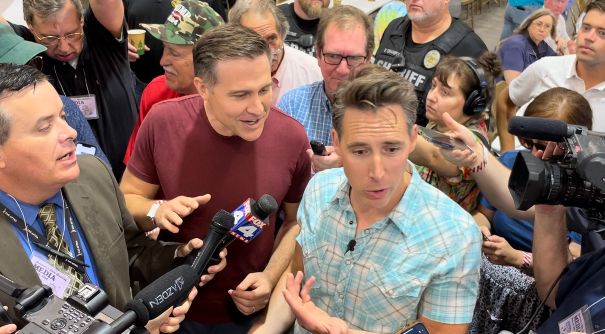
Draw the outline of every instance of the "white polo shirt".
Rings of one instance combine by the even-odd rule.
[[[317,59],[305,53],[284,44],[284,56],[278,69],[272,78],[273,104],[276,105],[279,100],[286,92],[304,85],[323,80],[323,77],[320,70]]]

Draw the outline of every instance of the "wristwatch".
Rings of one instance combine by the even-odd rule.
[[[149,220],[153,225],[154,229],[156,227],[155,218],[157,211],[161,205],[164,201],[162,200],[158,200],[153,203],[146,215],[149,219]]]

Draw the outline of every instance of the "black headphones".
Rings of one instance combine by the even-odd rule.
[[[483,68],[479,65],[475,59],[468,57],[460,57],[472,71],[479,82],[479,87],[476,87],[468,96],[465,101],[463,109],[464,114],[472,116],[486,111],[488,99],[488,83]]]

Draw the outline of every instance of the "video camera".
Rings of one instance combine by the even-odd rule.
[[[560,156],[554,156],[549,160],[542,160],[533,156],[529,151],[521,151],[517,156],[512,169],[509,181],[509,187],[517,208],[524,211],[535,204],[559,204],[576,207],[601,209],[605,209],[605,133],[589,131],[586,127],[575,125],[568,125],[562,121],[531,117],[513,117],[509,125],[509,130],[512,134],[526,138],[558,142],[560,148],[564,149],[564,154]]]
[[[582,254],[605,246],[605,133],[590,131],[585,127],[576,125],[568,125],[562,121],[532,117],[513,117],[509,124],[509,132],[520,137],[556,142],[563,151],[563,155],[557,155],[548,160],[542,160],[534,156],[528,151],[519,152],[513,165],[508,185],[517,209],[526,210],[535,204],[559,204],[574,208],[568,211],[568,221],[570,230],[578,232],[582,235]]]

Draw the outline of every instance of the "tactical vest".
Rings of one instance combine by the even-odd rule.
[[[442,56],[446,55],[468,35],[474,30],[453,17],[451,26],[440,36],[434,40],[423,45],[415,45],[409,49],[404,47],[406,43],[406,39],[411,33],[411,21],[405,16],[392,21],[385,30],[375,57],[375,63],[397,72],[407,80],[414,84],[419,102],[417,113],[417,124],[424,125],[428,122],[425,116],[425,100],[430,87],[435,68]]]

